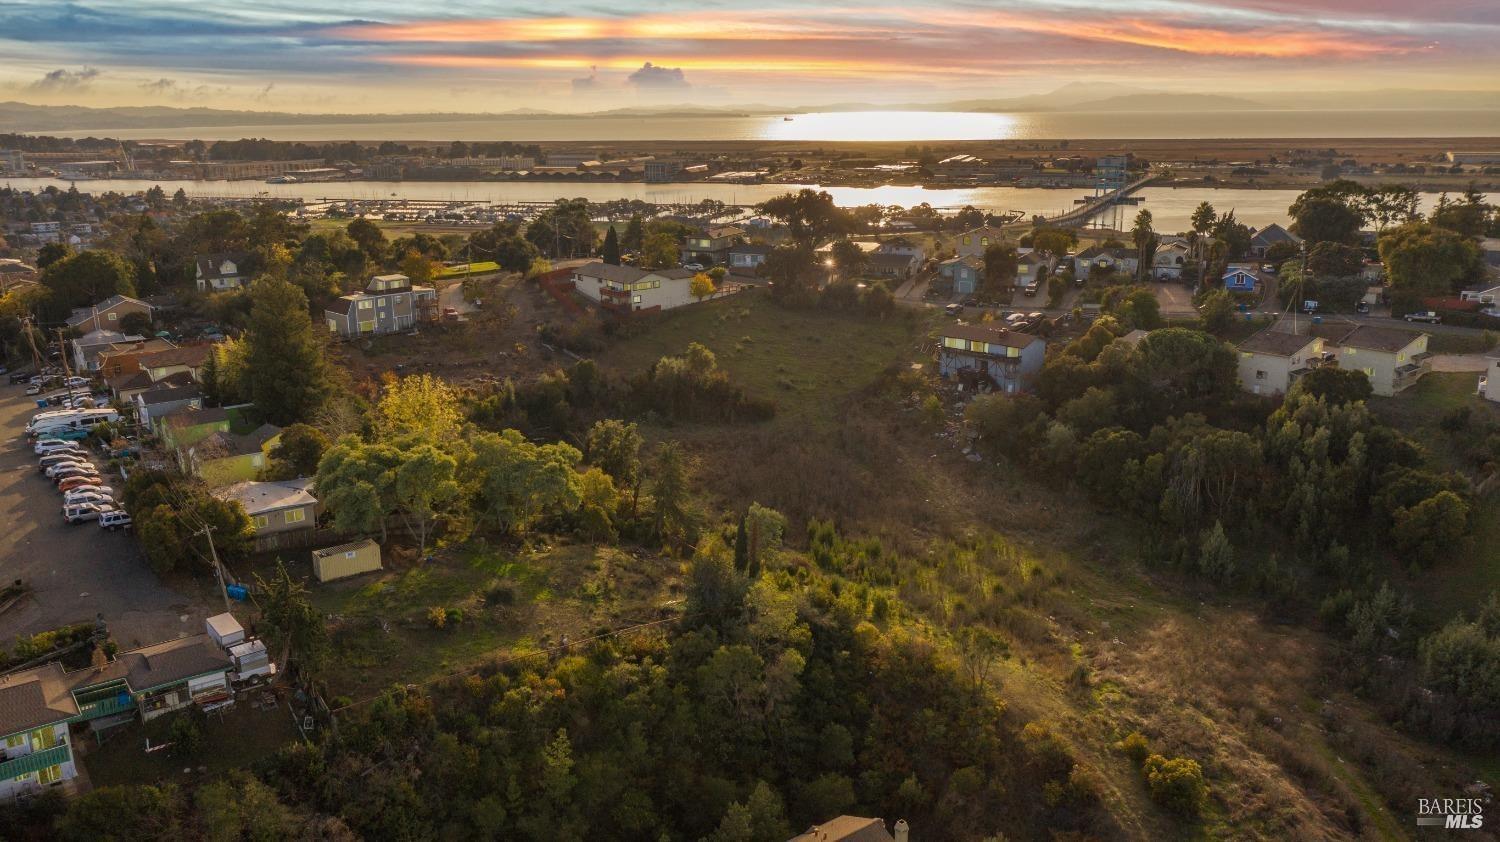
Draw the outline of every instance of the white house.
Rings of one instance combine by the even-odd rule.
[[[1267,328],[1241,342],[1237,349],[1238,377],[1243,389],[1257,395],[1283,395],[1304,374],[1323,362],[1323,338],[1293,333]]]
[[[665,310],[698,302],[691,292],[692,279],[696,273],[685,269],[646,270],[635,267],[593,262],[573,269],[572,277],[575,289],[607,310],[624,314]],[[723,295],[722,284],[720,289],[706,299]]]
[[[220,253],[214,254],[196,255],[195,279],[198,291],[222,291],[236,289],[243,285],[245,280],[241,268],[247,257],[244,253]]]
[[[1496,403],[1500,403],[1500,352],[1487,358],[1487,366],[1484,373],[1480,377],[1477,391],[1479,396]]]
[[[1182,276],[1184,267],[1188,261],[1190,251],[1188,246],[1181,242],[1169,242],[1159,246],[1153,258],[1152,269],[1152,277],[1158,280],[1179,280]]]
[[[1127,248],[1107,248],[1095,245],[1083,250],[1073,256],[1075,278],[1089,278],[1094,272],[1115,271],[1133,275],[1138,270],[1139,262],[1137,251]]]

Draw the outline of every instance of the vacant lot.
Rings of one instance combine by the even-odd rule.
[[[614,343],[600,358],[601,364],[625,376],[639,372],[663,356],[680,354],[694,341],[709,347],[732,378],[755,396],[773,399],[778,405],[778,421],[789,419],[820,421],[831,419],[847,407],[841,398],[871,382],[884,368],[910,357],[919,332],[915,314],[898,313],[881,322],[858,315],[839,316],[824,311],[787,309],[774,304],[763,291],[755,290],[725,299],[680,308],[643,322],[636,336]]]

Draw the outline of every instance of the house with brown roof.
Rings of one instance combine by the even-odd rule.
[[[155,351],[138,357],[137,362],[140,368],[148,372],[153,382],[160,382],[170,376],[181,373],[188,373],[195,382],[202,382],[202,373],[215,349],[212,343],[200,343]]]
[[[1361,371],[1369,377],[1374,395],[1391,397],[1411,386],[1431,370],[1431,355],[1428,351],[1428,334],[1400,329],[1367,325],[1360,325],[1330,343],[1337,356],[1339,366],[1344,369]]]
[[[943,328],[939,352],[939,371],[942,376],[964,379],[972,378],[988,383],[1000,391],[1012,393],[1028,389],[1033,379],[1043,366],[1046,343],[1041,337],[991,325],[956,323]]]
[[[1237,346],[1238,377],[1242,388],[1254,394],[1272,396],[1285,394],[1296,380],[1324,362],[1324,338],[1278,330],[1273,326],[1251,336]]]
[[[74,309],[66,321],[66,326],[82,334],[103,330],[119,330],[120,321],[129,313],[141,313],[151,319],[153,311],[151,305],[137,299],[121,295],[114,295],[90,307]]]
[[[165,339],[151,338],[137,343],[122,343],[121,347],[113,347],[98,354],[98,372],[107,379],[111,379],[140,370],[139,360],[142,356],[175,349],[175,345]]]
[[[280,442],[281,428],[271,424],[262,424],[246,434],[226,430],[217,431],[188,447],[183,457],[185,471],[202,478],[211,488],[255,478],[269,462],[271,452]]]
[[[888,832],[882,819],[843,815],[813,826],[805,832],[794,837],[787,842],[908,842],[909,828],[906,820],[898,820],[893,827],[894,833]]]
[[[199,291],[217,292],[236,289],[243,285],[248,279],[242,269],[248,258],[247,254],[236,252],[195,255],[195,281]]]

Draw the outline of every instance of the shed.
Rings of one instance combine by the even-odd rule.
[[[382,569],[381,551],[377,542],[368,538],[362,540],[313,551],[311,555],[314,574],[319,581],[324,582]]]
[[[232,614],[226,612],[207,618],[206,623],[206,630],[216,643],[225,648],[245,641],[245,630]]]

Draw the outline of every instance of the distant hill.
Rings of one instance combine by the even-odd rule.
[[[1265,103],[1241,97],[1207,94],[1136,93],[1079,102],[1068,107],[1072,111],[1175,112],[1186,112],[1263,109],[1271,107]]]

